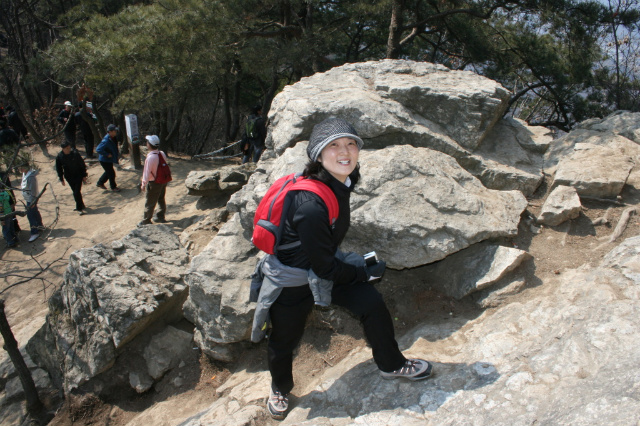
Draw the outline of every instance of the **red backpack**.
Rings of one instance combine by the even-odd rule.
[[[165,157],[158,151],[157,156],[158,154],[158,165],[154,182],[158,184],[169,183],[172,179],[171,172],[169,166],[166,161]]]
[[[333,224],[337,219],[339,212],[338,202],[332,190],[325,184],[317,180],[307,178],[298,174],[291,174],[277,180],[269,189],[259,204],[254,217],[254,227],[252,241],[257,248],[269,254],[276,254],[278,249],[295,247],[301,243],[299,241],[285,246],[279,246],[282,230],[282,215],[288,211],[291,198],[286,195],[291,191],[307,190],[314,193],[321,197],[329,210],[329,223]]]

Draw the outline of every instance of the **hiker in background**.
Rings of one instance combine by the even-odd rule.
[[[109,124],[107,128],[107,133],[102,140],[96,149],[96,151],[99,155],[99,161],[104,170],[104,172],[99,179],[96,186],[105,190],[106,190],[105,183],[108,180],[110,184],[110,189],[114,192],[119,192],[120,190],[116,183],[116,173],[114,168],[114,164],[118,164],[119,152],[117,142],[117,136],[118,128],[113,124]]]
[[[6,215],[14,212],[15,200],[9,179],[7,173],[0,173],[0,215]],[[17,233],[15,229],[14,221],[12,218],[8,218],[1,221],[3,236],[5,240],[7,248],[11,248],[16,246],[18,242]]]
[[[27,216],[30,226],[30,237],[28,241],[31,242],[35,241],[39,236],[40,230],[44,228],[43,225],[42,218],[37,205],[38,187],[37,177],[38,171],[30,166],[28,162],[24,162],[17,167],[22,174],[21,188],[23,197],[26,202],[26,210]]]
[[[350,225],[350,194],[360,178],[358,161],[363,142],[349,122],[336,118],[330,118],[314,126],[307,149],[309,160],[302,175],[326,184],[337,199],[339,210],[338,218],[332,225],[327,216],[327,206],[319,195],[307,190],[292,191],[288,211],[282,211],[282,237],[277,254],[265,256],[264,263],[257,268],[256,277],[261,271],[263,278],[260,294],[277,287],[268,312],[272,328],[268,337],[267,350],[268,364],[272,379],[267,408],[272,417],[278,419],[284,418],[288,409],[288,396],[294,385],[292,369],[293,353],[303,334],[307,317],[314,305],[314,295],[309,284],[313,276],[329,282],[331,303],[345,308],[359,318],[381,376],[386,379],[405,378],[411,380],[420,380],[429,377],[432,367],[429,362],[419,359],[407,359],[401,352],[395,339],[393,322],[382,296],[369,281],[382,277],[386,266],[383,261],[365,262],[362,256],[356,255],[360,263],[346,261],[348,254],[340,252],[338,248]]]
[[[6,110],[7,114],[7,120],[8,124],[18,135],[21,140],[26,140],[29,136],[27,129],[18,115],[16,110],[11,106],[7,106]]]
[[[72,147],[69,141],[64,141],[61,145],[62,151],[56,156],[56,170],[61,184],[65,187],[65,179],[73,193],[74,200],[76,205],[74,211],[76,211],[81,215],[85,214],[85,208],[81,192],[82,184],[87,182],[87,171],[85,163],[78,151]]]
[[[0,119],[0,150],[9,149],[14,149],[19,142],[19,137],[17,133],[13,129],[9,127],[7,121],[3,119]]]
[[[57,117],[57,121],[64,127],[64,132],[65,138],[71,145],[74,150],[76,147],[76,133],[77,127],[76,123],[75,116],[72,111],[72,103],[69,101],[65,101],[64,105],[64,109],[62,109]]]
[[[160,172],[163,166],[168,168],[166,154],[159,150],[160,141],[157,135],[146,135],[148,153],[146,157],[143,172],[141,186],[141,190],[146,192],[144,214],[143,219],[138,225],[151,224],[154,211],[157,203],[159,209],[152,221],[159,223],[166,222],[165,216],[167,208],[165,198],[167,182],[167,178],[161,176]]]
[[[82,116],[82,110],[80,110],[74,114],[75,120],[81,131],[85,144],[85,158],[91,159],[94,158],[94,136],[90,125]],[[86,113],[89,115],[90,119],[96,121],[96,118],[92,111],[92,103],[87,101],[86,106]]]
[[[261,156],[265,148],[266,130],[265,119],[261,116],[262,108],[259,104],[252,108],[252,113],[247,119],[243,136],[241,140],[241,145],[243,154],[242,165],[252,160],[256,164]]]

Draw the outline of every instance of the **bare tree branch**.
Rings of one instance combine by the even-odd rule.
[[[0,295],[4,294],[8,290],[19,285],[29,282],[36,279],[40,279],[46,282],[46,278],[39,278],[40,275],[47,271],[55,264],[64,260],[66,254],[70,248],[70,246],[65,249],[65,250],[60,256],[51,262],[47,265],[43,267],[40,263],[36,261],[32,255],[32,260],[34,260],[39,267],[41,269],[33,275],[24,277],[19,274],[4,274],[0,276],[5,279],[9,277],[17,277],[22,279],[9,285],[0,291]]]

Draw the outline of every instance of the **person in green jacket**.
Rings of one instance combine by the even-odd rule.
[[[8,176],[4,173],[0,173],[0,212],[3,216],[12,213],[15,202],[15,199],[8,183]],[[3,236],[7,244],[7,248],[15,247],[18,241],[14,225],[12,218],[9,218],[1,220]]]

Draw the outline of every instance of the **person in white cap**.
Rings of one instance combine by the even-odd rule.
[[[146,193],[145,204],[143,219],[138,225],[152,224],[152,216],[154,222],[161,223],[166,222],[165,216],[167,207],[165,201],[165,197],[167,182],[161,183],[155,182],[158,175],[158,168],[161,163],[167,164],[166,154],[159,150],[160,141],[157,135],[146,135],[148,153],[146,157],[142,178],[141,186],[141,190]],[[156,205],[157,204],[159,208],[154,218],[153,215]]]
[[[76,133],[77,127],[76,123],[75,116],[72,112],[72,103],[69,101],[65,101],[64,105],[64,109],[62,109],[57,117],[57,121],[63,126],[63,131],[65,136],[65,140],[69,142],[73,150],[76,148]]]

